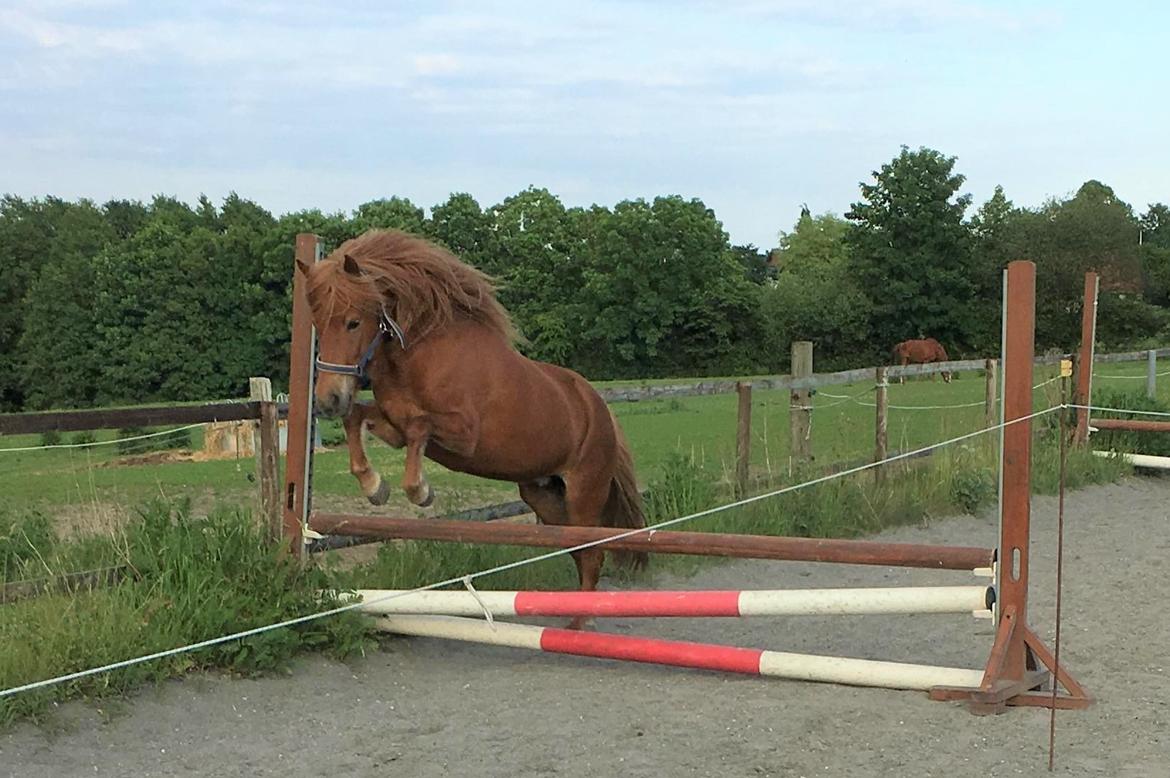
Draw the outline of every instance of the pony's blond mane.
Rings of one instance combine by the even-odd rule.
[[[461,261],[446,249],[425,239],[397,230],[371,230],[342,244],[324,260],[316,264],[309,277],[307,294],[311,309],[329,319],[337,311],[355,308],[374,315],[384,307],[403,329],[409,342],[415,342],[459,319],[472,320],[495,332],[513,345],[520,338],[509,315],[496,299],[494,282],[486,274]],[[344,269],[345,256],[352,257],[363,273],[358,277]]]

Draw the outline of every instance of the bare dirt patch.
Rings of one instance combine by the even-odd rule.
[[[1021,708],[996,717],[973,717],[961,705],[930,702],[923,694],[792,682],[560,656],[420,639],[388,638],[379,652],[347,665],[312,657],[299,662],[288,679],[237,680],[206,674],[168,683],[100,709],[81,703],[62,706],[45,726],[23,725],[0,736],[0,776],[72,776],[590,776],[947,776],[1046,776],[1047,711]],[[1132,778],[1170,775],[1170,575],[1170,480],[1142,479],[1069,494],[1062,657],[1099,701],[1092,709],[1058,716],[1058,775]],[[976,667],[983,665],[992,637],[990,623],[963,616],[601,621],[602,630],[786,650]],[[778,588],[971,582],[963,573],[752,561],[713,566],[683,581],[661,576],[659,588]],[[1031,623],[1051,640],[1054,584],[1055,498],[1034,500]],[[891,541],[980,545],[994,542],[995,521],[988,515],[944,520],[882,534]]]

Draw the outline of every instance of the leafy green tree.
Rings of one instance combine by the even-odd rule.
[[[287,371],[288,328],[282,326],[291,314],[291,297],[288,291],[292,265],[290,261],[283,283],[270,283],[266,275],[267,259],[275,247],[273,243],[278,232],[277,223],[272,214],[254,203],[232,193],[225,200],[217,216],[219,228],[215,237],[213,262],[223,301],[237,307],[228,314],[244,327],[233,340],[231,352],[221,355],[222,369],[231,386],[242,388],[249,376],[264,376],[280,380]]]
[[[119,240],[124,240],[130,237],[144,226],[149,216],[149,209],[142,202],[127,200],[109,200],[102,206],[106,219],[114,233]]]
[[[478,267],[489,264],[484,255],[488,248],[492,221],[473,197],[466,193],[454,193],[444,202],[431,208],[431,216],[426,225],[428,236],[448,247],[456,256]]]
[[[753,243],[748,245],[732,246],[731,251],[744,270],[745,277],[754,284],[763,284],[776,278],[776,269],[769,262],[769,254],[758,249]]]
[[[1130,206],[1117,198],[1110,187],[1094,180],[1082,185],[1074,197],[1063,201],[1051,200],[1037,210],[1021,214],[1013,233],[1016,256],[1033,260],[1037,266],[1037,341],[1044,347],[1068,348],[1079,341],[1084,274],[1091,269],[1100,272],[1102,294],[1137,294],[1141,288],[1139,228]],[[1121,321],[1110,323],[1101,318],[1104,335],[1114,323],[1124,330],[1127,326]]]
[[[415,205],[408,198],[392,197],[388,199],[373,200],[362,204],[355,211],[351,221],[354,237],[371,229],[398,229],[421,235],[425,232],[425,215],[423,209]]]
[[[970,311],[975,290],[972,278],[972,240],[963,218],[971,199],[969,195],[957,195],[966,178],[954,172],[955,158],[925,147],[913,152],[903,146],[900,154],[873,174],[874,183],[861,185],[863,200],[855,203],[845,216],[854,223],[848,237],[853,274],[870,299],[871,331],[883,350],[906,338],[926,336],[938,338],[951,352],[961,352],[971,336]]]
[[[991,198],[982,205],[970,220],[970,228],[974,243],[973,248],[972,279],[975,297],[981,304],[973,306],[970,324],[970,343],[976,352],[982,354],[996,354],[1001,346],[1002,272],[1012,260],[1026,257],[1016,256],[1017,250],[1015,236],[1021,213],[1006,196],[1002,187],[997,185]]]
[[[817,364],[830,369],[861,365],[873,359],[868,327],[868,301],[851,274],[846,237],[849,230],[849,223],[831,214],[816,216],[804,213],[791,232],[781,232],[779,249],[774,253],[777,275],[774,285],[762,293],[762,314],[769,344],[769,365],[783,365],[788,356],[788,345],[797,339],[814,342]]]
[[[754,360],[751,344],[758,329],[758,295],[728,243],[727,236],[713,212],[700,201],[674,196],[618,203],[611,213],[599,212],[583,294],[588,308],[585,341],[597,371],[605,375],[640,376],[663,374],[728,372],[743,369]]]
[[[527,341],[525,351],[534,358],[563,364],[568,362],[578,343],[570,323],[578,301],[576,295],[583,283],[581,263],[578,256],[580,245],[570,234],[570,218],[561,201],[547,190],[530,187],[488,210],[485,220],[490,225],[484,233],[484,250],[478,253],[475,264],[498,280],[500,287],[500,300],[512,314]]]
[[[250,375],[269,375],[273,357],[283,351],[288,338],[286,327],[278,337],[271,332],[273,320],[284,321],[288,315],[287,280],[293,271],[290,257],[283,286],[265,287],[264,265],[278,231],[276,221],[263,209],[232,194],[218,210],[205,201],[185,213],[171,201],[153,209],[146,225],[127,241],[107,248],[93,259],[92,293],[97,353],[107,355],[93,399],[103,403],[241,397]]]
[[[1140,246],[1146,297],[1151,302],[1164,307],[1170,306],[1170,207],[1160,203],[1151,204],[1140,220]]]
[[[846,240],[850,227],[847,221],[828,213],[816,217],[803,212],[792,232],[781,231],[779,235],[779,246],[773,256],[778,273],[789,272],[796,275],[812,274],[817,275],[824,274],[838,276],[846,271],[849,251]]]
[[[103,354],[94,350],[91,257],[118,239],[102,210],[86,199],[71,203],[54,198],[26,203],[6,199],[9,208],[0,220],[4,234],[0,239],[1,284],[12,285],[2,293],[11,304],[0,306],[0,332],[6,333],[7,343],[0,342],[0,394],[9,408],[85,404],[92,400],[93,384],[103,365]]]

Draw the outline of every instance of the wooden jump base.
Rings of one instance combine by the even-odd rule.
[[[990,586],[974,586],[821,589],[756,591],[611,591],[607,592],[463,591],[360,590],[355,594],[366,603],[359,610],[377,615],[427,614],[481,617],[485,609],[495,617],[527,616],[554,617],[720,617],[892,614],[988,613],[994,602],[994,591]]]
[[[1002,712],[1010,704],[1082,709],[1092,700],[1027,624],[1030,513],[1035,307],[1035,267],[1030,261],[1011,262],[1004,274],[1002,371],[1001,490],[1000,529],[996,551],[987,549],[650,530],[603,543],[605,549],[959,570],[992,569],[994,576],[996,633],[985,668],[980,671],[803,655],[551,629],[447,616],[394,615],[379,618],[382,628],[399,633],[495,643],[548,651],[849,684],[928,690],[932,699],[966,701],[974,713]],[[565,548],[604,541],[628,531],[602,528],[496,524],[315,513],[311,503],[311,483],[315,339],[300,273],[294,273],[286,477],[282,508],[284,536],[293,554],[303,556],[307,540],[318,534]],[[321,257],[321,243],[315,235],[297,235],[296,260],[310,264]],[[1078,396],[1089,397],[1089,372],[1082,370]],[[1086,413],[1077,420],[1087,431]]]
[[[995,555],[993,549],[885,543],[858,540],[818,539],[676,531],[648,531],[603,544],[602,549],[695,555],[961,570],[968,571],[992,566]],[[313,513],[308,526],[317,533],[377,537],[388,540],[404,539],[563,548],[599,541],[630,532],[622,529],[539,525],[510,525],[436,519],[391,518],[341,514]]]
[[[490,624],[482,620],[444,616],[398,615],[379,618],[377,622],[379,629],[397,634],[465,641],[547,652],[802,680],[875,687],[927,691],[933,688],[978,686],[984,671],[976,670],[801,654],[571,630],[507,623]]]

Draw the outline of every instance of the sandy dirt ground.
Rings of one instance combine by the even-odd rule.
[[[420,639],[388,638],[380,651],[347,665],[312,657],[296,663],[293,677],[243,681],[205,674],[151,688],[125,701],[60,706],[44,726],[22,725],[0,735],[0,775],[25,778],[79,776],[841,776],[1006,776],[1047,774],[1048,711],[1016,708],[1001,716],[974,717],[958,704],[930,702],[924,694],[783,681],[560,656]],[[1098,700],[1089,711],[1059,714],[1057,776],[1170,777],[1170,479],[1136,479],[1072,493],[1068,504],[1063,657]],[[960,615],[729,620],[605,620],[600,629],[764,648],[980,668],[992,639],[990,623]],[[659,588],[752,588],[969,583],[968,574],[790,563],[739,562],[710,567],[689,580],[658,579]],[[1031,622],[1042,634],[1052,636],[1056,499],[1039,497],[1034,504]],[[994,521],[988,516],[955,518],[884,533],[884,540],[975,545],[993,543]]]

